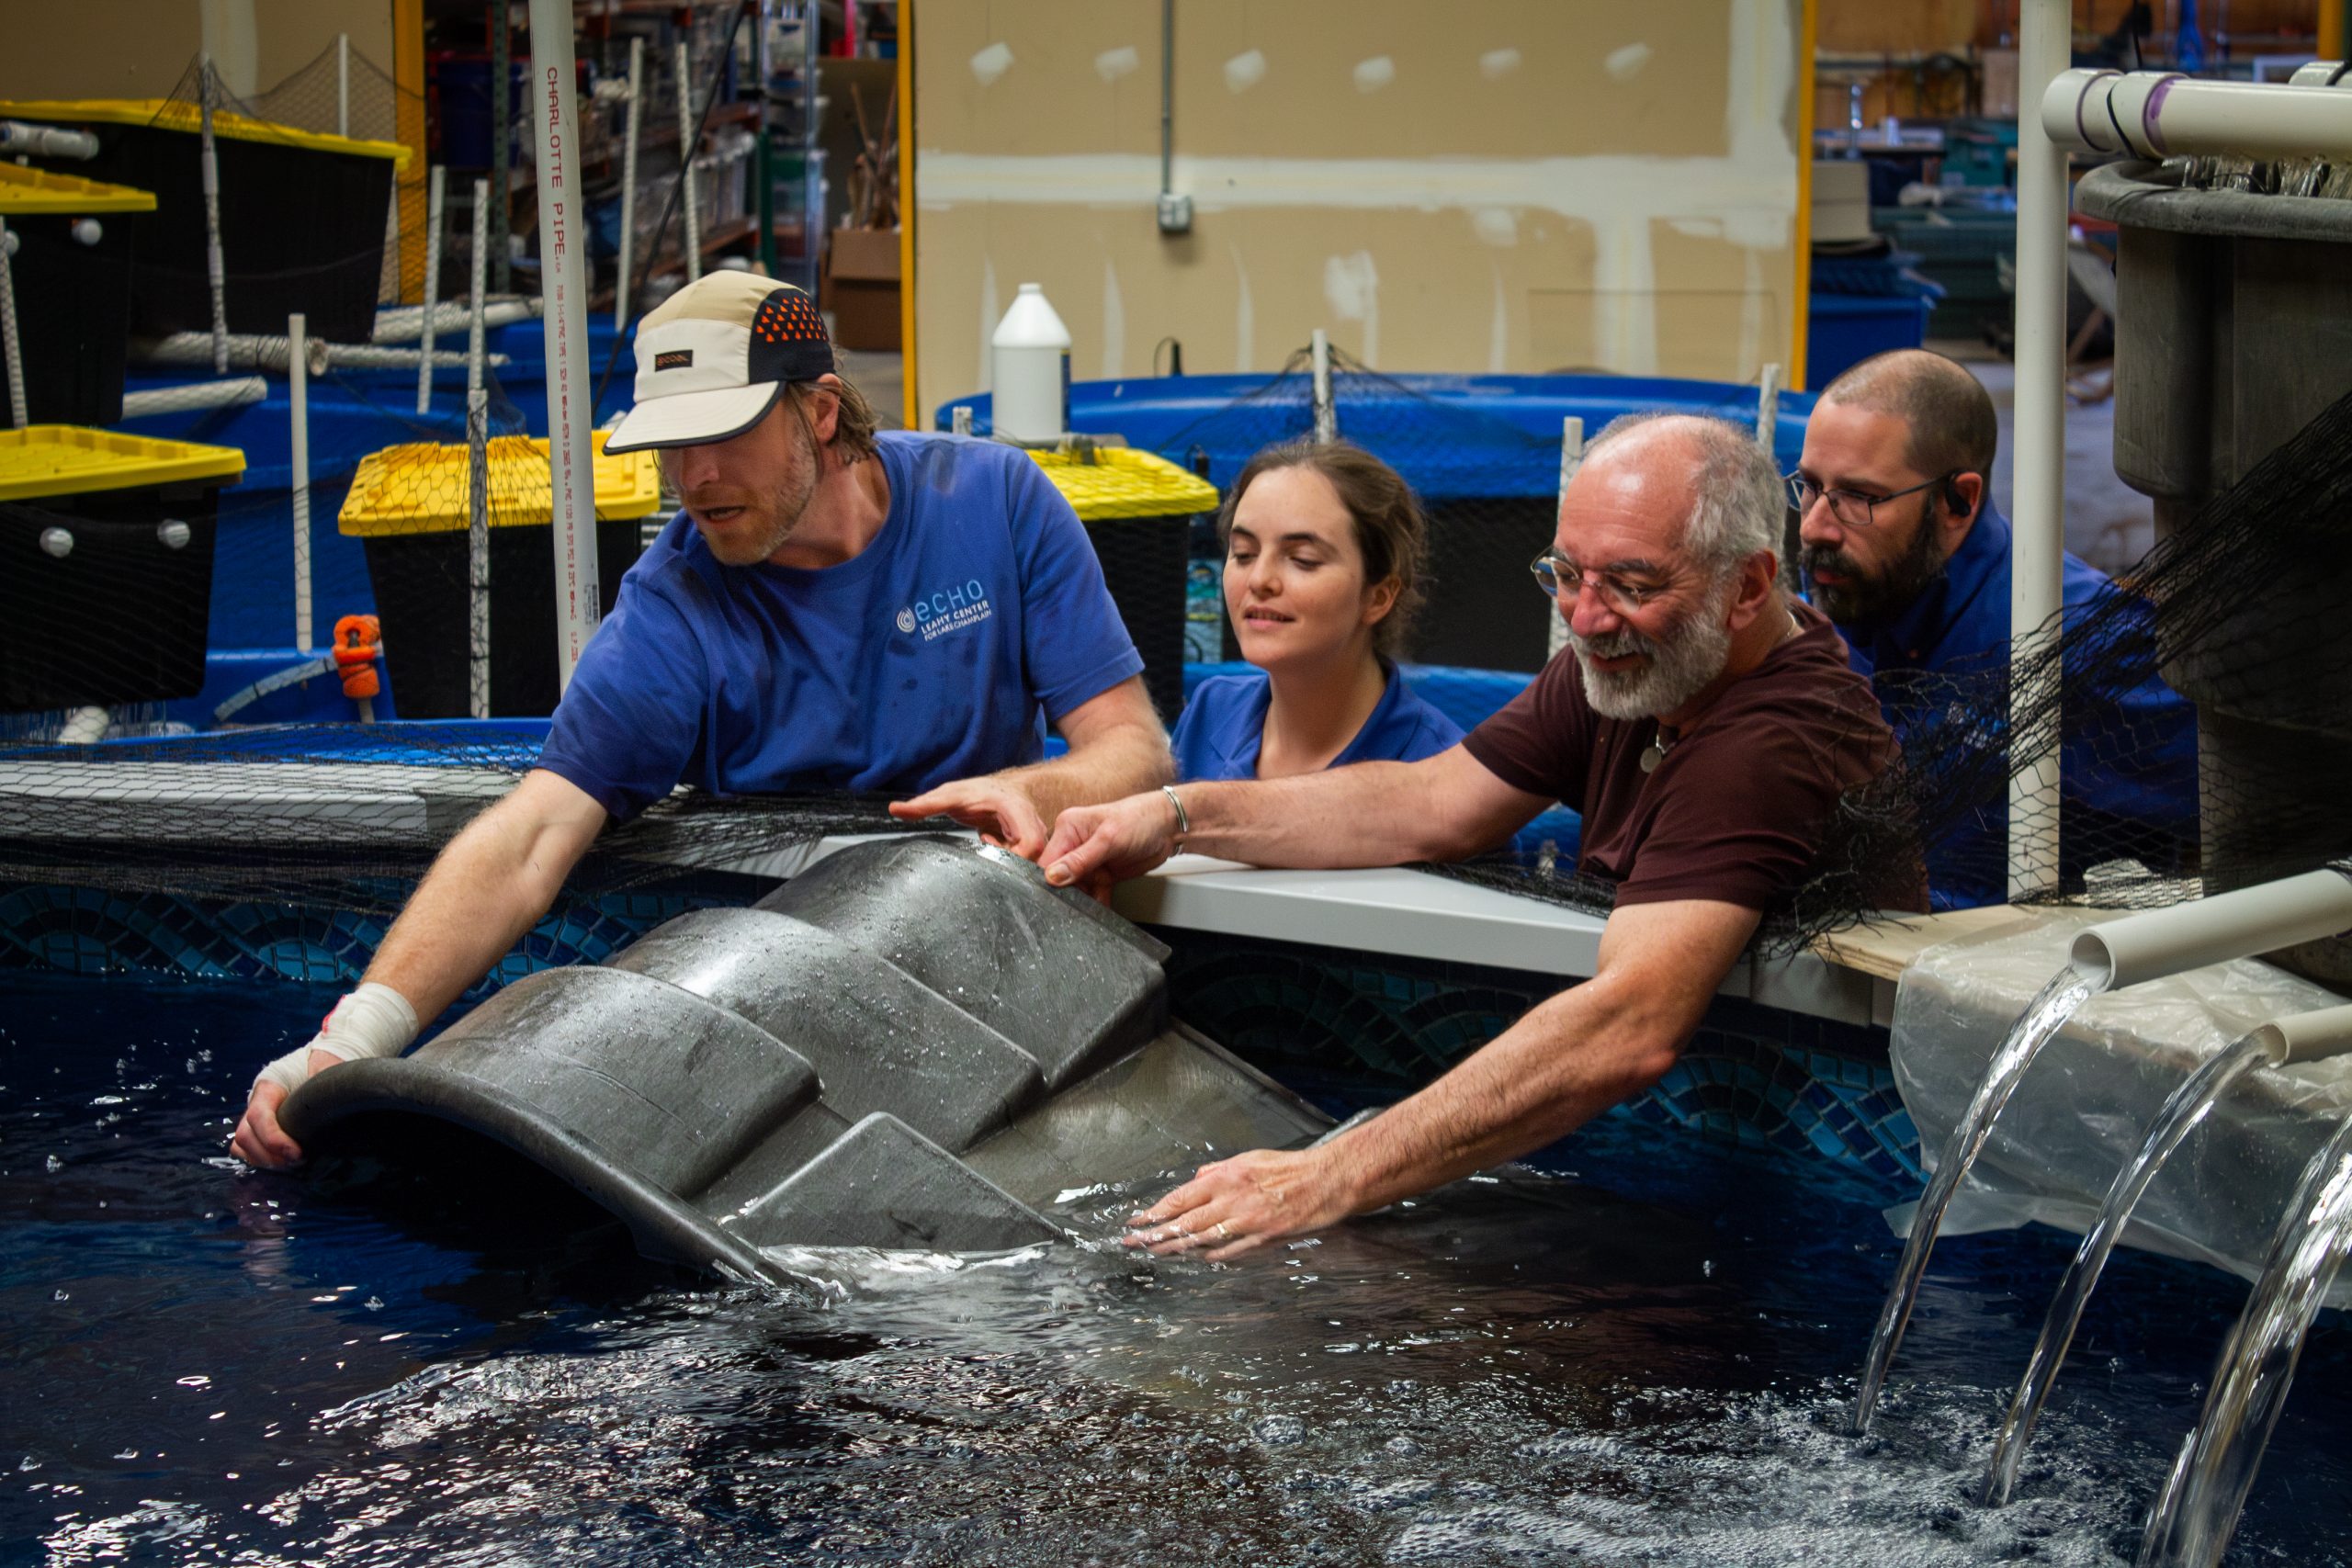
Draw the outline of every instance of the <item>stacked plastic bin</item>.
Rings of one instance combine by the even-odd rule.
[[[388,448],[364,459],[339,515],[339,532],[362,539],[384,641],[386,665],[401,715],[407,718],[464,717],[469,714],[469,451],[465,445],[414,444]],[[548,442],[514,435],[492,440],[489,454],[491,716],[539,716],[552,713],[559,693]],[[621,578],[641,551],[641,523],[660,507],[660,480],[650,451],[606,457],[597,432],[594,462],[597,565],[601,613],[612,610]]]
[[[1109,592],[1144,661],[1146,686],[1162,719],[1172,724],[1182,707],[1188,565],[1193,518],[1216,510],[1220,497],[1213,485],[1162,457],[1129,448],[1108,447],[1086,453],[1032,452],[1033,456],[1077,513],[1102,563]]]
[[[195,694],[204,683],[218,493],[243,474],[244,456],[233,448],[161,441],[62,424],[0,431],[0,712],[25,712],[164,700]]]
[[[28,423],[106,425],[120,420],[136,231],[157,203],[150,192],[9,164],[0,164],[0,213],[18,244],[10,261]]]

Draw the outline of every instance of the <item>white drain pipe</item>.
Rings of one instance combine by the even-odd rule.
[[[2153,162],[2184,154],[2229,153],[2259,157],[2332,155],[2352,152],[2352,85],[2317,85],[2318,71],[2301,84],[2257,84],[2203,80],[2166,72],[2125,73],[2075,69],[2061,73],[2041,96],[2038,122],[2048,139],[2075,150],[2107,154],[2126,153]]]
[[[2320,1060],[2352,1051],[2352,1004],[2301,1013],[2267,1022],[2253,1032],[2250,1037],[2256,1040],[2272,1066],[2281,1066],[2295,1063]]]
[[[323,375],[331,369],[413,368],[419,362],[420,349],[379,345],[334,344],[311,338],[306,344],[305,355],[311,375]],[[131,345],[131,361],[147,366],[209,366],[213,360],[212,339],[206,333],[182,333]],[[233,368],[287,373],[289,349],[288,338],[265,334],[228,334],[225,344],[227,356]],[[466,355],[455,351],[435,351],[430,357],[436,367],[462,367]],[[494,353],[487,361],[495,367],[509,363],[512,356]]]
[[[2352,874],[2323,870],[2105,922],[2079,933],[2069,951],[2072,967],[2109,991],[2184,971],[2352,931]]]
[[[350,99],[350,41],[348,33],[338,33],[337,38],[337,135],[348,138],[350,134],[349,103]]]
[[[94,133],[11,120],[0,120],[0,153],[67,158],[85,160],[96,156],[100,147]]]
[[[2039,116],[2026,115],[2019,123],[2015,317],[2015,432],[2011,616],[2012,659],[2020,660],[2045,652],[2058,633],[2064,553],[2064,372],[2069,188],[2066,151],[2047,133]],[[2022,721],[2029,709],[2049,693],[2018,681],[2011,690],[2007,890],[2012,900],[2054,887],[2060,872],[2060,737],[2030,735]],[[2072,0],[2023,0],[2019,41],[2020,88],[2035,96],[2071,64]]]
[[[217,375],[225,375],[230,367],[225,308],[225,270],[220,222],[219,185],[212,107],[214,76],[209,55],[207,51],[199,56],[200,139],[200,167],[206,226],[208,278],[211,309],[210,340],[213,369]]]
[[[25,428],[28,420],[11,265],[9,257],[17,238],[7,232],[5,218],[0,218],[0,359],[5,359],[5,372],[11,424],[13,428]]]
[[[425,333],[426,317],[418,307],[403,306],[380,308],[369,342],[378,347],[416,344]],[[493,328],[538,316],[538,299],[492,296],[483,310],[486,324]],[[449,299],[436,306],[430,316],[431,332],[435,335],[467,328],[471,319],[470,300]]]
[[[572,0],[531,0],[529,16],[537,136],[536,161],[551,491],[559,690],[568,689],[571,674],[600,618],[592,439],[595,367],[589,364],[584,268],[585,211],[580,167]]]
[[[1338,426],[1331,389],[1329,340],[1325,330],[1319,327],[1313,330],[1310,344],[1312,372],[1312,405],[1314,439],[1317,444],[1334,441],[1338,435]]]

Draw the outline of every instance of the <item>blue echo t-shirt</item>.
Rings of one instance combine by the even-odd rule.
[[[616,818],[628,818],[684,782],[719,794],[835,789],[912,792],[1039,759],[1046,724],[1141,671],[1142,662],[1108,593],[1098,560],[1077,516],[1034,460],[1012,446],[947,435],[890,432],[876,436],[890,498],[885,525],[856,558],[825,569],[721,565],[681,511],[623,580],[615,608],[589,643],[556,713],[539,762],[585,791]]]
[[[1262,672],[1211,678],[1199,683],[1188,700],[1170,741],[1180,777],[1188,780],[1254,779],[1257,775],[1264,720],[1271,702],[1271,679]],[[1450,718],[1415,694],[1396,665],[1382,661],[1387,682],[1380,700],[1355,736],[1329,765],[1335,767],[1368,761],[1418,761],[1445,750],[1462,739],[1463,731]]]

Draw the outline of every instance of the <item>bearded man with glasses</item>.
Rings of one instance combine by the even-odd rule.
[[[1553,547],[1533,563],[1534,577],[1567,624],[1568,644],[1518,697],[1452,749],[1417,762],[1370,761],[1280,780],[1184,784],[1101,807],[1063,810],[1040,861],[1054,885],[1095,884],[1144,873],[1182,848],[1272,867],[1374,866],[1461,858],[1498,845],[1556,799],[1584,815],[1577,870],[1616,885],[1593,976],[1542,1004],[1408,1100],[1307,1151],[1252,1151],[1208,1166],[1136,1219],[1129,1242],[1162,1253],[1202,1247],[1212,1260],[1345,1219],[1541,1147],[1654,1083],[1670,1067],[1762,919],[1816,872],[1840,798],[1877,778],[1894,754],[1893,738],[1826,617],[1786,593],[1778,578],[1785,502],[1775,465],[1741,428],[1690,415],[1634,415],[1601,432],[1565,494]],[[1885,907],[1921,908],[1926,891],[1916,865],[1886,867]]]
[[[1989,495],[1998,424],[1989,394],[1962,366],[1926,350],[1895,350],[1854,365],[1823,390],[1809,422],[1799,468],[1786,480],[1799,520],[1799,566],[1811,598],[1848,639],[1853,669],[1871,679],[1888,718],[1915,761],[1949,749],[1928,744],[1919,727],[1946,724],[1956,712],[1973,733],[2003,745],[2000,725],[2010,648],[2011,528]],[[2195,711],[2154,675],[2112,691],[2088,681],[2083,700],[2068,703],[2063,759],[2062,875],[2076,876],[2094,861],[2131,856],[2161,872],[2183,870],[2197,845]],[[1999,903],[2007,897],[2006,799],[1985,802],[1927,846],[1931,891],[1938,908]],[[2068,625],[2124,590],[2071,552],[2064,557],[2062,601]]]

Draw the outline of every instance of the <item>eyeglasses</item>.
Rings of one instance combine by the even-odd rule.
[[[1565,596],[1572,603],[1588,584],[1596,589],[1608,607],[1621,615],[1632,615],[1667,592],[1667,585],[1633,583],[1607,572],[1580,570],[1555,549],[1547,549],[1530,565],[1532,574],[1546,596],[1557,602]]]
[[[1843,526],[1860,528],[1875,525],[1874,506],[1938,487],[1955,478],[1960,470],[1953,470],[1913,486],[1883,495],[1873,495],[1845,489],[1824,489],[1798,472],[1783,476],[1790,496],[1801,515],[1810,512],[1816,500],[1827,498],[1833,518]]]

